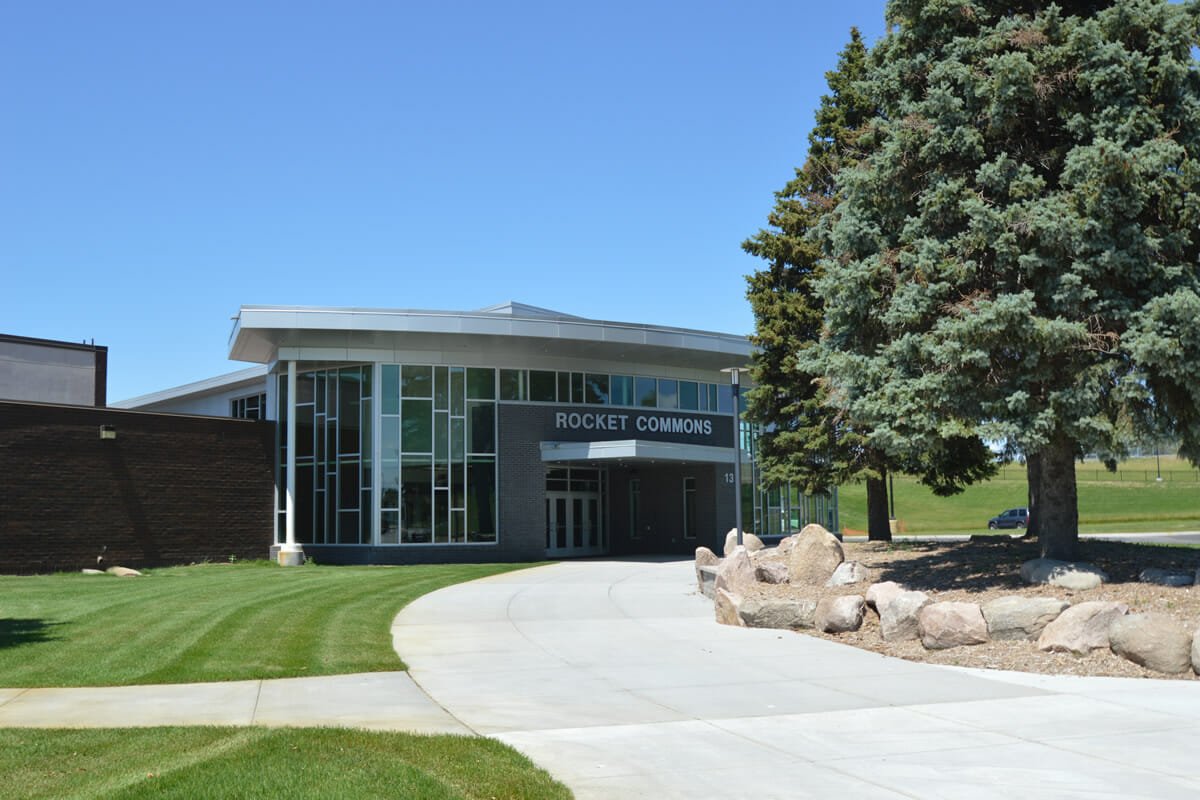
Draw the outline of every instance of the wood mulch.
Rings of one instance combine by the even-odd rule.
[[[892,580],[911,590],[925,591],[934,602],[956,601],[980,604],[1007,595],[1054,597],[1075,604],[1087,601],[1117,601],[1128,605],[1131,613],[1156,612],[1176,617],[1190,630],[1200,629],[1200,587],[1167,587],[1139,582],[1138,575],[1148,566],[1194,573],[1200,565],[1200,549],[1143,545],[1104,540],[1081,540],[1078,561],[1094,564],[1108,573],[1110,581],[1091,591],[1071,591],[1051,586],[1029,586],[1020,581],[1020,564],[1039,555],[1037,541],[991,536],[964,542],[937,543],[926,542],[844,543],[846,561],[858,561],[871,573],[868,582],[831,589],[757,583],[754,591],[761,596],[815,599],[827,596],[864,594],[871,583]],[[799,633],[816,636],[892,656],[929,663],[1052,674],[1198,680],[1193,673],[1171,676],[1146,669],[1103,649],[1086,656],[1041,652],[1033,641],[994,641],[981,645],[937,651],[926,650],[919,641],[885,642],[881,637],[877,615],[869,609],[860,631],[835,635],[807,629]],[[779,558],[764,550],[765,559]]]

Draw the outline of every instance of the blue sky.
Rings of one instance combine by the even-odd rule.
[[[824,78],[855,24],[871,42],[883,33],[883,0],[575,3],[571,2],[67,2],[0,3],[0,332],[109,346],[109,399],[118,400],[245,367],[226,358],[230,319],[242,304],[471,309],[511,299],[585,316],[749,334],[753,327],[743,277],[760,265],[739,244],[763,225],[774,195],[802,160]]]

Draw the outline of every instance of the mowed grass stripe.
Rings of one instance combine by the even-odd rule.
[[[490,739],[453,736],[424,736],[339,729],[284,729],[211,727],[104,730],[0,730],[0,771],[7,777],[0,785],[0,798],[68,798],[72,800],[158,798],[293,797],[418,798],[442,799],[525,798],[536,800],[571,797],[568,790],[511,748]]]
[[[308,676],[405,669],[391,646],[390,621],[401,608],[419,595],[450,584],[520,568],[524,565],[425,565],[398,567],[307,567],[287,569],[267,564],[208,565],[152,570],[143,579],[71,574],[26,577],[0,576],[0,686],[82,686],[193,682]]]

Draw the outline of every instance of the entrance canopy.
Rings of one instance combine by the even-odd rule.
[[[541,461],[549,463],[579,461],[649,461],[715,463],[734,463],[736,454],[733,448],[632,439],[627,440],[569,442],[551,441],[540,441]]]

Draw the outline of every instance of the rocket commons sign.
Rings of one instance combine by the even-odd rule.
[[[581,410],[575,407],[547,410],[545,438],[575,441],[602,441],[638,439],[727,447],[733,447],[732,419],[728,416],[700,413],[685,413],[648,409],[644,411],[628,410]]]

